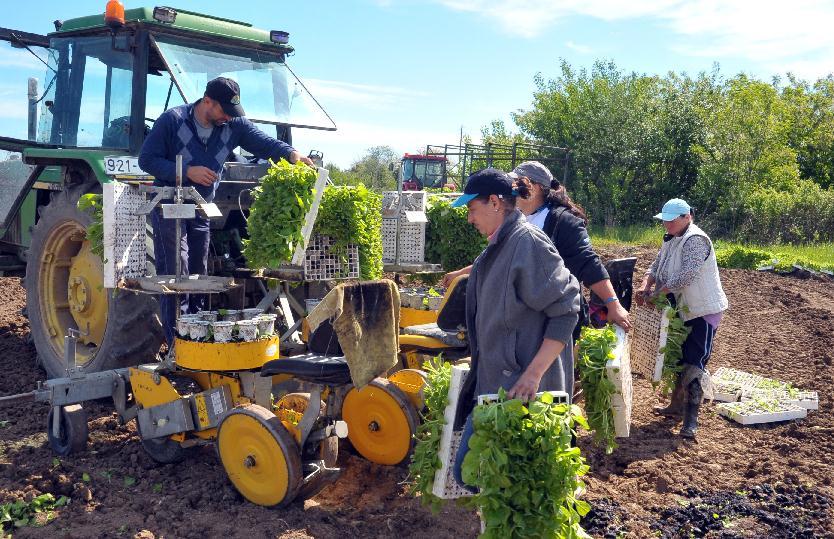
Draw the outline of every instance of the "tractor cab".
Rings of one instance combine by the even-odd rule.
[[[102,183],[114,176],[143,176],[136,160],[144,139],[157,117],[166,109],[201,99],[207,81],[222,75],[239,81],[248,118],[277,138],[291,143],[291,127],[334,130],[336,126],[284,60],[293,51],[286,32],[257,30],[247,23],[168,8],[135,8],[111,16],[108,6],[108,17],[96,15],[55,22],[56,31],[45,36],[0,28],[0,46],[17,60],[8,75],[21,90],[16,98],[21,114],[18,124],[4,126],[0,138],[0,149],[23,154],[25,163],[49,165],[84,161]],[[17,193],[5,192],[0,207],[0,228],[8,228],[22,201],[13,195],[26,195],[37,178],[18,183]],[[246,156],[230,155],[230,162],[246,162]]]
[[[446,179],[447,159],[442,156],[415,154],[405,154],[402,159],[401,163],[403,186],[403,190],[409,190],[414,191],[432,188],[442,188],[446,183]]]
[[[201,99],[207,81],[222,75],[239,81],[247,117],[266,133],[290,143],[293,128],[336,130],[334,123],[285,61],[293,51],[287,31],[258,29],[247,23],[168,7],[123,8],[120,1],[102,1],[102,13],[54,22],[56,31],[43,35],[0,27],[0,55],[9,60],[4,66],[4,83],[20,92],[4,96],[4,105],[15,113],[0,124],[0,264],[26,270],[27,309],[34,343],[42,363],[51,376],[63,375],[67,348],[63,340],[69,329],[80,333],[74,363],[88,372],[154,360],[162,336],[154,298],[135,294],[109,293],[103,286],[104,263],[86,238],[91,216],[76,206],[82,195],[102,193],[102,185],[115,180],[141,184],[154,180],[138,166],[138,154],[149,131],[162,111]],[[212,220],[212,245],[208,272],[227,275],[246,264],[240,253],[241,239],[246,237],[244,213],[248,199],[241,192],[256,187],[265,167],[246,156],[230,152],[214,201],[224,217]],[[236,301],[252,303],[261,289],[253,285],[250,295]]]

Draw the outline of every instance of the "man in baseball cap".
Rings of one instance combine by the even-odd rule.
[[[453,202],[452,207],[458,207],[466,205],[472,200],[478,197],[493,195],[503,198],[514,196],[513,188],[513,184],[507,173],[493,168],[488,168],[473,173],[468,179],[464,189],[464,193]]]
[[[240,89],[238,83],[231,79],[224,77],[218,77],[208,82],[205,91],[205,96],[219,104],[225,114],[232,118],[242,117],[246,114],[240,103]]]
[[[227,77],[218,77],[207,83],[203,97],[194,103],[177,106],[164,111],[155,122],[140,151],[139,164],[142,170],[152,175],[156,186],[174,186],[176,177],[175,164],[177,154],[183,157],[183,185],[194,187],[207,202],[212,202],[226,162],[233,156],[233,151],[239,147],[262,159],[280,160],[285,159],[291,163],[302,162],[313,167],[313,162],[285,142],[269,136],[247,119],[241,103],[240,88],[237,82]],[[162,218],[159,205],[151,212],[151,221],[154,228],[155,266],[158,275],[171,275],[176,272],[176,256],[181,256],[183,273],[207,274],[210,233],[208,217],[198,214],[195,218],[182,221],[181,245],[176,245],[176,220]],[[176,309],[174,297],[165,295],[160,300],[161,317],[169,347],[173,342],[173,331]],[[192,294],[189,311],[201,310],[204,298]]]

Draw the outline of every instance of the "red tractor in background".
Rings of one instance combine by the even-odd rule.
[[[455,191],[457,187],[451,182],[447,184],[447,167],[448,161],[446,157],[442,155],[409,154],[405,153],[401,161],[403,191],[417,191],[432,188],[439,189],[448,185]]]

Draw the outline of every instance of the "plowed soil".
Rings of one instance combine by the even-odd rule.
[[[731,306],[719,329],[710,368],[729,366],[789,381],[799,388],[819,391],[820,409],[804,420],[761,427],[743,427],[718,416],[710,403],[703,406],[698,442],[684,442],[675,435],[680,425],[653,415],[650,408],[659,402],[647,381],[635,379],[635,400],[631,435],[609,456],[592,445],[586,434],[578,442],[590,465],[586,497],[594,508],[584,524],[595,537],[834,537],[834,485],[834,416],[830,413],[834,396],[834,283],[734,270],[720,272]],[[343,450],[339,461],[345,471],[341,478],[313,499],[281,509],[265,509],[246,502],[230,485],[212,447],[198,448],[184,463],[158,466],[141,448],[133,422],[122,426],[107,403],[89,403],[90,442],[85,453],[56,459],[46,443],[46,404],[21,404],[0,409],[0,504],[48,492],[71,497],[71,504],[57,511],[53,520],[44,526],[19,528],[15,537],[289,537],[403,537],[460,538],[477,536],[478,519],[472,512],[452,505],[436,516],[406,493],[407,470],[375,465]],[[21,314],[26,296],[18,278],[0,278],[0,396],[32,390],[45,375],[28,340],[28,322]],[[634,254],[640,257],[637,275],[641,275],[655,252],[636,249],[601,250],[606,257]]]

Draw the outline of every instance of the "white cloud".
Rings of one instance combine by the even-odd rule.
[[[592,52],[591,46],[584,45],[578,44],[572,41],[566,41],[565,46],[574,51],[581,54],[588,54]]]
[[[676,4],[681,0],[649,0],[628,2],[620,0],[567,0],[556,2],[552,0],[435,0],[453,10],[475,13],[493,19],[508,33],[528,38],[536,37],[561,19],[573,15],[584,15],[605,20],[616,20],[651,15]]]
[[[13,48],[6,42],[0,42],[0,67],[7,68],[24,68],[28,70],[32,70],[39,74],[45,72],[46,66],[31,54],[28,50]],[[38,56],[46,61],[48,60],[46,53],[42,53]],[[37,54],[39,49],[35,48],[33,49]]]
[[[751,61],[774,72],[793,70],[811,77],[823,76],[834,70],[834,33],[830,30],[834,15],[834,4],[829,0],[800,0],[788,4],[775,0],[637,0],[629,2],[618,0],[567,0],[556,2],[552,0],[434,0],[450,9],[473,13],[495,21],[506,33],[526,38],[537,37],[569,16],[585,16],[607,21],[646,19],[667,27],[679,36],[679,42],[669,44],[670,49],[689,55],[720,59],[730,57]],[[569,41],[566,46],[577,51]]]
[[[347,167],[362,156],[369,147],[380,145],[389,145],[399,153],[414,152],[425,148],[427,144],[441,144],[450,140],[457,141],[459,134],[454,127],[447,129],[416,129],[411,126],[396,127],[396,125],[343,121],[336,132],[329,132],[300,129],[293,130],[293,145],[305,154],[312,149],[324,150],[325,154],[325,161],[334,163],[341,167]]]
[[[430,93],[392,86],[371,85],[319,79],[305,79],[305,84],[313,95],[321,102],[326,105],[343,104],[354,106],[359,106],[374,110],[382,110],[391,109],[402,106],[406,103],[421,98],[429,97]]]

